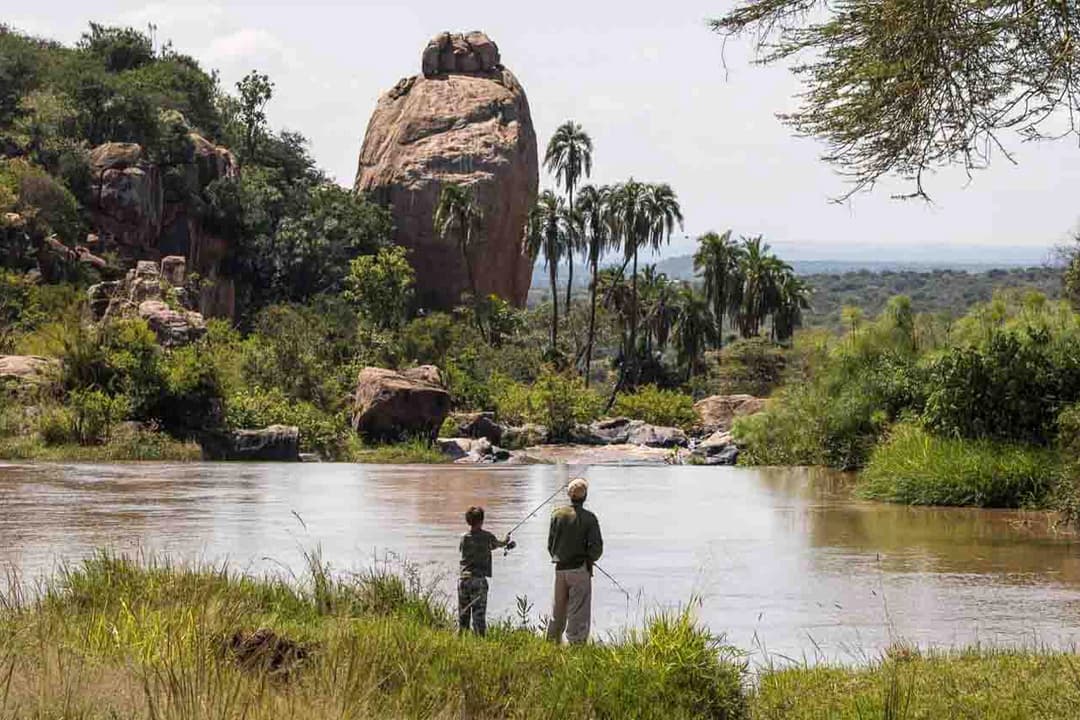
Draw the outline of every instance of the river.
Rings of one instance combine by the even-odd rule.
[[[900,640],[931,647],[982,644],[1071,647],[1080,635],[1080,541],[1052,530],[1045,515],[1000,511],[917,508],[861,502],[851,497],[846,476],[819,470],[640,466],[569,468],[591,480],[590,506],[600,517],[607,547],[601,564],[628,592],[629,598],[599,574],[594,583],[594,625],[601,634],[639,623],[646,613],[697,599],[696,614],[714,630],[760,658],[859,661]],[[0,465],[0,563],[17,569],[25,581],[102,547],[125,552],[164,552],[188,559],[227,560],[237,569],[271,573],[302,569],[302,551],[317,546],[338,571],[362,570],[375,562],[406,558],[450,591],[465,508],[476,503],[487,508],[487,529],[503,533],[566,481],[566,465],[468,468],[453,466],[372,466],[337,464]],[[517,595],[534,602],[534,615],[547,611],[552,575],[545,549],[547,507],[517,532],[518,550],[495,558],[489,615],[512,615]]]

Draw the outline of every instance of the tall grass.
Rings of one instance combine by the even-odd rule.
[[[860,480],[859,494],[867,498],[908,504],[995,507],[1041,506],[1047,502],[1062,472],[1056,452],[1038,447],[998,442],[940,438],[909,424],[899,424],[892,429],[889,438],[874,450]]]
[[[1080,717],[1080,660],[1073,654],[971,649],[961,651],[886,657],[865,667],[805,666],[762,672],[751,700],[753,720],[867,720],[909,720],[937,718],[978,718],[982,720],[1018,720],[1037,717],[1042,720],[1064,720]]]
[[[744,666],[735,653],[697,625],[687,613],[656,616],[640,631],[611,642],[571,648],[555,646],[508,620],[492,627],[487,639],[456,635],[443,601],[407,575],[381,568],[354,576],[334,576],[315,553],[304,578],[258,578],[233,573],[227,566],[189,566],[154,558],[137,560],[102,553],[81,564],[64,569],[31,599],[9,592],[0,610],[0,717],[127,718],[362,718],[745,718],[747,711],[743,689]]]

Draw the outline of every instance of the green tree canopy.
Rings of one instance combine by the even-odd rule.
[[[925,196],[923,177],[928,170],[958,163],[969,171],[986,166],[995,150],[1008,157],[1002,133],[1015,130],[1025,139],[1078,133],[1076,110],[1080,108],[1080,53],[1075,39],[1080,35],[1080,13],[1074,2],[1035,3],[1012,0],[943,2],[932,0],[845,0],[836,4],[804,0],[746,0],[726,14],[709,22],[714,30],[725,35],[753,35],[764,64],[788,63],[806,87],[800,108],[781,117],[799,133],[821,138],[828,148],[825,157],[854,183],[849,194],[872,187],[881,178],[892,173],[913,183],[909,196]]]

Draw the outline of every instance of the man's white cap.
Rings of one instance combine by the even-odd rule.
[[[583,478],[579,477],[572,480],[568,486],[567,493],[571,500],[584,500],[587,495],[588,489],[588,482]]]

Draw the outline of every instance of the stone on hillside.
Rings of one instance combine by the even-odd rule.
[[[393,441],[420,437],[434,439],[450,408],[450,395],[443,384],[439,370],[433,366],[422,366],[401,372],[375,367],[366,367],[359,372],[353,402],[352,423],[355,430],[369,440],[380,441]]]
[[[13,385],[17,387],[28,387],[42,384],[48,382],[55,376],[60,367],[60,363],[55,359],[37,356],[0,355],[0,385]]]
[[[695,403],[694,407],[702,427],[706,433],[711,433],[730,430],[735,418],[755,414],[765,409],[766,400],[752,396],[736,394],[737,395],[717,395],[708,397]]]
[[[108,281],[92,285],[87,291],[90,309],[94,320],[98,321],[104,318],[111,304],[120,291],[122,283],[119,281]]]
[[[161,300],[145,300],[138,305],[138,316],[146,321],[150,329],[154,331],[160,344],[165,347],[176,347],[192,343],[202,337],[206,332],[206,324],[200,313],[183,310],[175,310]]]
[[[478,294],[495,294],[520,307],[526,302],[533,264],[523,244],[523,230],[538,189],[537,142],[526,95],[514,75],[500,64],[498,49],[482,32],[465,36],[442,33],[429,43],[422,56],[423,74],[403,80],[381,97],[368,125],[359,160],[355,189],[390,207],[394,222],[394,242],[412,250],[409,258],[416,271],[417,300],[422,307],[448,309],[458,305],[463,291],[470,290],[467,267],[471,266]],[[443,186],[452,183],[465,186],[473,192],[482,212],[481,240],[469,252],[468,266],[454,237],[441,238],[434,233],[433,216]]]
[[[294,426],[273,425],[263,429],[253,430],[242,430],[220,433],[209,433],[200,439],[204,459],[215,461],[279,461],[298,462],[300,458],[300,438],[299,429]]]
[[[627,441],[629,444],[654,448],[662,448],[685,447],[690,443],[686,435],[680,428],[661,426],[656,426],[643,423],[639,426],[633,427],[629,432]]]
[[[182,256],[167,256],[161,260],[161,274],[167,282],[176,287],[180,287],[184,285],[186,281],[186,259]]]

